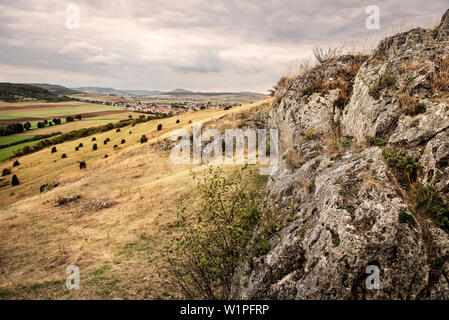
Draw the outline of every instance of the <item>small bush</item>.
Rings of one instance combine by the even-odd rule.
[[[311,128],[304,132],[303,133],[303,140],[312,140],[318,138],[320,135],[321,134],[314,129],[315,128]]]
[[[83,143],[79,143],[79,146],[77,147],[82,148],[83,147]]]
[[[116,144],[112,147],[114,148],[118,148],[118,145]]]
[[[381,91],[388,88],[394,90],[396,89],[396,81],[394,75],[389,73],[390,72],[386,72],[379,77],[379,78],[373,85],[370,89],[369,92],[370,95],[377,100],[380,99],[381,93]]]
[[[323,63],[330,60],[334,59],[341,55],[341,49],[337,48],[331,48],[325,49],[317,47],[314,47],[312,50],[314,55],[316,59],[319,63]]]
[[[387,144],[385,140],[381,138],[377,138],[369,136],[366,136],[365,138],[368,145],[371,146],[377,146],[382,147],[386,145]]]
[[[121,132],[120,128],[117,128],[116,133],[117,133]]]
[[[416,206],[416,210],[421,213],[430,216],[440,228],[444,230],[449,233],[449,207],[448,205],[433,187],[420,185],[414,189],[413,194]]]
[[[79,168],[81,169],[85,169],[87,166],[85,161],[83,161],[79,163]]]
[[[92,141],[96,141],[96,137],[94,137],[93,136]]]
[[[105,153],[104,158],[108,158],[108,155],[106,154]]]
[[[14,160],[13,167],[15,167],[20,165],[20,164],[18,160],[16,160],[15,162]]]
[[[12,178],[11,184],[13,185],[11,186],[16,186],[20,184],[19,180],[15,174],[14,174]]]
[[[406,211],[402,210],[400,210],[399,215],[399,222],[402,223],[406,223],[412,226],[415,226],[415,221],[412,215],[407,213]]]
[[[417,99],[405,93],[402,93],[397,95],[398,100],[401,106],[402,111],[405,115],[410,116],[415,116],[419,114],[424,113],[427,111],[425,104],[421,103],[418,102]]]
[[[132,134],[132,131],[129,131],[129,134]]]
[[[79,147],[77,145],[75,148],[75,151],[79,151]]]
[[[97,144],[95,144],[94,143],[93,148],[94,151],[98,149]]]
[[[437,64],[437,69],[432,80],[432,86],[435,91],[440,92],[446,95],[449,91],[449,57],[447,57],[441,61]]]
[[[157,128],[157,132],[158,131],[162,130],[162,124],[158,124]]]
[[[64,152],[61,157],[62,159],[67,158],[67,156]]]
[[[395,168],[398,174],[398,178],[399,182],[401,182],[403,186],[408,187],[412,182],[416,180],[418,172],[421,168],[418,162],[410,156],[404,150],[392,149],[384,149],[383,154],[389,166]]]
[[[104,140],[104,145],[105,145],[109,142],[107,140]]]
[[[180,123],[180,120],[178,118],[176,121],[176,124]]]
[[[51,153],[56,153],[57,151],[56,147],[54,145],[51,150]]]
[[[121,142],[121,144],[125,144],[126,143],[125,139],[122,139]]]
[[[146,135],[142,135],[141,139],[140,140],[140,141],[142,144],[147,142],[148,141],[148,137],[147,139]]]
[[[50,190],[59,186],[59,183],[55,183],[51,184],[44,184],[40,186],[40,193],[42,193]]]
[[[210,168],[204,176],[194,176],[201,199],[201,209],[192,213],[193,217],[189,220],[185,214],[186,208],[179,206],[178,215],[180,219],[178,225],[182,232],[180,236],[174,237],[171,248],[166,252],[174,285],[186,297],[190,299],[226,299],[230,291],[233,276],[237,266],[245,259],[250,249],[248,245],[256,225],[261,221],[267,211],[264,201],[263,183],[256,174],[244,170],[237,170],[229,176],[225,176],[221,168]]]
[[[4,168],[2,171],[2,176],[5,176],[11,174],[11,170],[7,168]]]

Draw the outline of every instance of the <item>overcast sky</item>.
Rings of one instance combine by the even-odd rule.
[[[167,89],[179,88],[208,91],[256,91],[265,93],[288,68],[293,60],[311,55],[311,50],[315,45],[324,47],[339,45],[352,46],[357,43],[368,48],[375,40],[395,31],[418,25],[427,25],[437,22],[449,5],[449,0],[414,0],[378,1],[344,0],[339,1],[309,0],[300,1],[286,0],[181,0],[76,0],[69,2],[58,0],[0,0],[0,82],[41,82],[65,85],[70,87],[87,86],[113,87],[119,89]],[[364,10],[371,5],[377,5],[380,10],[380,30],[369,30],[364,26],[368,15]],[[67,28],[68,5],[76,5],[79,9],[80,29]],[[69,26],[73,26],[73,19],[69,20]]]

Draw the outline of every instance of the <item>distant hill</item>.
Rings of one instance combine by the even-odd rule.
[[[114,95],[126,97],[163,96],[202,96],[206,97],[221,96],[231,95],[233,96],[248,97],[256,99],[260,99],[267,96],[259,93],[249,92],[196,92],[188,90],[178,88],[171,91],[149,90],[127,90],[123,89],[117,90],[112,88],[94,87],[80,87],[74,89],[85,93],[92,94]]]
[[[117,90],[113,88],[103,87],[79,87],[77,88],[71,88],[74,90],[81,91],[79,92],[90,94],[110,95],[123,96],[128,97],[133,95],[125,91],[123,91]]]
[[[42,100],[52,102],[67,101],[72,99],[65,96],[56,95],[48,90],[34,85],[14,83],[0,83],[0,100],[9,102],[13,102],[29,100]]]
[[[48,84],[42,83],[30,83],[28,84],[34,86],[39,87],[45,89],[54,94],[59,95],[64,95],[77,94],[81,92],[73,89],[67,88],[63,86],[59,85]]]
[[[158,90],[120,90],[120,91],[128,93],[134,96],[153,96],[162,94],[165,92]]]
[[[163,93],[160,95],[179,96],[204,96],[208,97],[219,96],[225,96],[230,95],[235,96],[250,97],[260,99],[264,97],[266,97],[266,95],[260,93],[248,92],[195,92],[182,89],[177,89],[172,91]]]

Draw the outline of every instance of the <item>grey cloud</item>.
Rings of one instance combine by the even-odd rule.
[[[436,0],[429,2],[414,0],[380,1],[350,0],[333,1],[327,0],[244,0],[212,0],[208,1],[190,0],[179,1],[153,0],[149,1],[125,0],[82,0],[67,2],[56,0],[3,0],[0,4],[0,64],[21,68],[41,68],[53,75],[55,83],[70,85],[82,82],[84,74],[89,85],[112,86],[124,88],[152,88],[169,89],[175,87],[198,89],[255,90],[266,91],[282,73],[290,60],[310,54],[310,48],[315,45],[326,46],[371,37],[378,38],[401,24],[419,25],[439,16],[449,7],[449,0]],[[364,25],[366,17],[365,8],[369,5],[379,5],[381,12],[381,31],[368,31]],[[81,30],[67,30],[64,25],[67,5],[73,3],[80,6]],[[16,79],[19,75],[10,73],[2,76]],[[36,72],[34,82],[40,82],[40,73]],[[76,76],[70,77],[65,75],[58,78],[58,72]],[[93,79],[98,79],[98,83],[92,83]]]

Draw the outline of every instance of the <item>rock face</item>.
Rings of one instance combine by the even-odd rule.
[[[343,56],[323,63],[275,92],[276,101],[269,115],[268,126],[279,129],[281,161],[278,169],[268,181],[269,204],[280,213],[281,229],[268,239],[269,249],[265,255],[254,256],[237,269],[231,297],[238,299],[449,299],[449,235],[437,226],[432,217],[418,212],[410,196],[411,185],[406,186],[385,159],[382,148],[401,148],[417,160],[422,168],[411,183],[430,186],[444,199],[449,193],[449,91],[449,10],[443,17],[441,24],[434,30],[415,29],[383,40],[370,58]],[[372,287],[372,270],[378,270],[379,285],[377,289]],[[366,145],[367,136],[379,139],[373,146]],[[261,234],[261,225],[255,232],[254,238]]]

